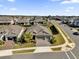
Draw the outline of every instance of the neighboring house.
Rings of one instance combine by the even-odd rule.
[[[42,24],[46,21],[45,20],[41,19],[36,19],[35,21],[34,19],[34,24]]]
[[[42,16],[38,16],[36,17],[35,18],[34,23],[37,24],[43,24],[45,21]]]
[[[71,19],[70,21],[69,19],[68,25],[71,26],[75,27],[79,27],[79,19]]]
[[[14,42],[18,41],[15,39],[17,39],[17,35],[12,33],[8,33],[10,34],[5,35],[5,40],[13,40]]]
[[[23,31],[21,34],[22,28],[23,27],[16,25],[5,25],[7,26],[2,26],[0,30],[0,33],[3,35],[0,35],[1,39],[5,41],[8,40],[12,40],[16,42],[18,38],[19,34],[21,36],[22,33],[23,35]]]
[[[5,19],[0,19],[0,26],[2,24],[6,25],[6,24],[10,25],[8,24],[13,24],[15,22],[13,20]]]
[[[24,17],[26,16],[22,17],[21,16],[17,17],[14,17],[15,22],[16,26],[18,24],[22,25],[20,24],[25,25],[31,25],[31,20],[35,17]]]
[[[50,41],[52,38],[52,34],[47,28],[42,26],[39,24],[35,25],[34,25],[27,29],[27,32],[30,32],[33,36],[34,39],[41,39]]]
[[[25,18],[21,19],[23,18],[19,19],[17,17],[16,22],[16,24],[21,24],[26,25],[30,25],[30,21],[29,23],[30,19],[31,18]]]
[[[14,20],[9,18],[10,17],[0,17],[0,26],[2,24],[6,25],[6,24],[10,25],[8,24],[14,24]]]
[[[54,16],[54,19],[60,21],[61,19],[61,17],[59,16]]]
[[[6,25],[6,24],[10,25],[8,24],[13,24],[17,25],[18,24],[27,25],[38,24],[42,24],[46,21],[42,16],[30,17],[20,17],[22,16],[14,17],[4,16],[0,16],[0,24]]]
[[[41,16],[38,16],[34,17],[34,18],[30,20],[30,23],[34,25],[35,24],[43,24],[47,21]]]

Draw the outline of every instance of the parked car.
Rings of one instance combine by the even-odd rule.
[[[79,35],[79,32],[73,32],[73,35]]]
[[[65,20],[64,21],[63,19],[62,24],[67,24],[69,22]]]

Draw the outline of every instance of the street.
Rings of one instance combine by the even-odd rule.
[[[62,53],[40,53],[36,54],[38,53],[34,54],[30,54],[18,55],[11,56],[5,57],[1,57],[0,59],[68,59],[65,53],[64,52]]]
[[[72,28],[65,24],[60,24],[60,25],[65,32],[69,35],[74,42],[75,42],[76,46],[72,51],[77,58],[78,59],[79,57],[79,36],[75,35],[73,35],[73,31],[70,29]]]

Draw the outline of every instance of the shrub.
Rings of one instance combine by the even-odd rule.
[[[0,40],[0,45],[3,45],[4,43],[4,41]]]

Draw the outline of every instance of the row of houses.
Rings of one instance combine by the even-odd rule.
[[[33,25],[29,27],[31,28],[27,28],[27,32],[30,32],[32,33],[33,37],[35,37],[37,39],[41,38],[39,39],[45,39],[50,40],[52,38],[52,34],[48,31],[50,30],[46,30],[48,29],[38,24],[42,24],[47,21],[49,20],[45,17],[40,16],[36,17],[23,17],[19,16],[18,18],[18,16],[14,17],[10,17],[6,16],[7,17],[3,16],[0,16],[0,26],[3,28],[0,28],[0,40],[5,40],[3,41],[8,40],[12,40],[16,42],[18,40],[16,39],[22,36],[19,36],[23,34],[22,30],[23,31],[21,26],[19,26],[20,24],[25,25]],[[25,28],[24,32],[26,30]],[[2,26],[2,24],[3,24],[3,25]],[[6,26],[6,24],[7,24],[7,25]],[[13,25],[10,25],[11,24]],[[19,24],[19,25],[18,26],[18,24]],[[32,31],[30,31],[30,30],[31,30]],[[35,33],[37,34],[34,34]]]
[[[18,24],[29,25],[39,23],[44,23],[42,22],[46,21],[42,16],[38,17],[40,16],[36,17],[20,17],[22,16],[18,17],[7,17],[3,16],[5,17],[1,16],[0,19],[0,24]]]
[[[69,20],[68,23],[69,26],[79,27],[79,19],[75,19],[73,18]]]
[[[73,17],[67,18],[62,19],[62,23],[67,24],[70,26],[75,27],[79,27],[79,17],[75,17],[77,16]]]

